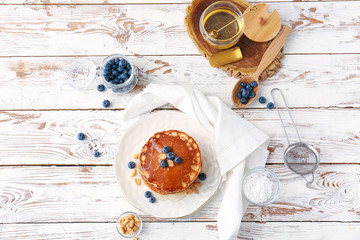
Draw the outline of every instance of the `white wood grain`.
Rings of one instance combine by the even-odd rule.
[[[0,45],[7,47],[2,49],[0,56],[18,56],[91,55],[101,55],[113,53],[152,55],[162,54],[198,54],[198,51],[187,35],[183,21],[187,4],[150,5],[100,5],[95,7],[87,5],[3,5],[1,9],[0,24],[1,24]],[[360,1],[349,1],[347,2],[306,2],[284,3],[272,3],[271,8],[277,9],[281,16],[283,23],[293,25],[294,31],[289,37],[285,49],[285,53],[360,53],[360,40],[358,31],[360,23]]]
[[[315,223],[303,222],[289,223],[269,222],[265,223],[243,222],[237,239],[249,240],[250,239],[259,239],[274,240],[285,239],[291,236],[291,240],[317,240],[321,239],[332,240],[357,240],[360,233],[360,223]],[[45,239],[49,240],[60,239],[106,239],[117,240],[121,239],[115,229],[115,223],[63,223],[59,224],[7,224],[0,226],[0,238],[4,240],[22,239],[27,240],[41,240]],[[218,239],[217,232],[217,226],[215,222],[206,223],[202,222],[196,223],[193,222],[189,223],[145,223],[144,228],[139,236],[139,240],[168,239],[170,235],[172,240],[197,240],[202,239],[213,240]]]
[[[97,78],[91,88],[82,92],[76,91],[69,86],[66,81],[65,71],[77,57],[52,57],[0,58],[0,84],[3,89],[7,89],[0,96],[0,109],[102,109],[101,103],[106,98],[112,101],[112,108],[124,108],[129,100],[137,94],[151,82],[175,84],[198,89],[207,95],[217,96],[230,106],[234,106],[231,101],[230,94],[237,79],[230,77],[223,71],[210,66],[203,56],[134,56],[129,58],[142,70],[138,85],[133,91],[125,95],[121,95],[108,91],[101,93],[97,92],[96,85],[101,83],[101,79]],[[360,54],[351,54],[347,55],[286,55],[282,61],[283,66],[276,75],[262,82],[259,95],[263,95],[270,99],[270,90],[275,87],[285,90],[291,107],[326,107],[330,106],[349,107],[360,107],[360,98],[359,94],[360,84],[359,80],[360,60]],[[100,64],[105,56],[89,58],[96,64]],[[264,108],[257,100],[249,107]]]
[[[116,217],[126,210],[140,212],[129,204],[121,194],[118,186],[115,180],[113,167],[99,166],[95,167],[1,167],[0,172],[0,214],[2,223],[53,222],[102,222],[115,221]],[[267,166],[279,176],[281,183],[281,192],[279,198],[270,206],[263,207],[249,206],[243,221],[360,221],[360,166],[342,164],[320,165],[315,175],[315,182],[308,186],[303,178],[292,173],[283,164]],[[215,197],[196,213],[184,218],[174,219],[156,219],[144,213],[139,213],[145,221],[215,221],[221,200],[219,192]],[[145,198],[144,199],[145,204],[149,204]]]
[[[65,165],[88,164],[94,165],[101,164],[112,164],[121,135],[126,128],[121,123],[120,119],[121,111],[115,111],[33,111],[27,112],[21,111],[19,112],[0,112],[0,165],[31,165],[35,164],[44,165]],[[360,111],[348,109],[336,110],[312,110],[304,109],[293,111],[293,116],[298,126],[303,141],[311,144],[320,151],[321,163],[360,163],[360,126],[357,120],[360,119]],[[287,146],[286,140],[279,120],[276,111],[264,110],[237,110],[238,114],[248,120],[271,137],[269,149],[270,153],[268,163],[283,163],[282,156]],[[102,155],[99,159],[92,156],[92,152],[88,147],[88,140],[100,140],[103,145],[101,151]],[[76,137],[78,132],[84,132],[88,137],[86,141],[79,141]],[[291,141],[296,141],[296,136],[293,130],[289,128]],[[290,126],[290,121],[287,116],[285,123]]]

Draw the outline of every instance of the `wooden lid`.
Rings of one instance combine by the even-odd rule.
[[[279,13],[275,10],[270,14],[267,10],[269,6],[266,4],[256,4],[250,7],[245,10],[244,15],[245,26],[244,33],[246,37],[253,41],[258,42],[266,42],[272,40],[278,33],[280,29],[281,25],[281,19]],[[256,10],[250,11],[253,6],[257,6]]]

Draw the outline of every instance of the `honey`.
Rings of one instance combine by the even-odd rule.
[[[243,26],[241,19],[235,20],[237,17],[237,15],[231,11],[226,9],[216,9],[205,16],[204,22],[204,26],[205,30],[209,33],[213,30],[217,30],[223,27],[232,21],[235,21],[225,28],[218,32],[218,35],[217,40],[228,40],[233,38],[237,35],[241,33]]]

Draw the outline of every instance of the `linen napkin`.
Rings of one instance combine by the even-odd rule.
[[[206,128],[214,136],[216,145],[215,148],[218,164],[225,183],[221,188],[224,196],[219,211],[217,219],[219,236],[220,240],[236,239],[239,230],[242,217],[246,209],[248,204],[242,195],[241,184],[243,174],[248,169],[258,166],[264,166],[268,155],[267,148],[269,137],[233,111],[217,97],[206,96],[199,91],[175,85],[161,85],[152,83],[141,93],[131,100],[124,111],[122,117],[125,122],[131,121],[151,112],[153,109],[161,107],[169,103],[178,109],[187,114]]]

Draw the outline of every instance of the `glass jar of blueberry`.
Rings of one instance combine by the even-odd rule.
[[[84,90],[91,86],[96,77],[100,76],[103,81],[105,86],[111,89],[115,92],[126,93],[130,91],[134,88],[137,83],[138,70],[128,58],[120,54],[113,54],[108,56],[103,60],[102,64],[98,67],[90,60],[85,58],[77,59],[70,67],[67,71],[67,79],[71,86],[78,90]]]
[[[110,88],[115,92],[125,93],[130,91],[134,88],[137,83],[137,69],[129,59],[124,56],[120,54],[114,54],[110,55],[104,59],[101,66],[99,70],[100,71],[100,75],[105,85]]]

